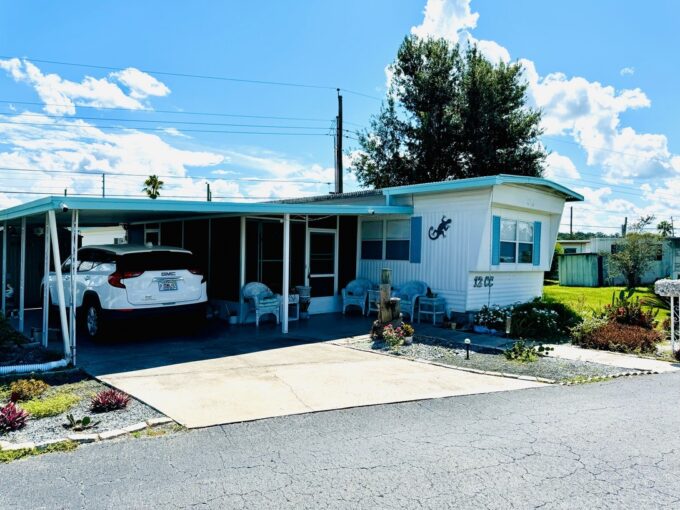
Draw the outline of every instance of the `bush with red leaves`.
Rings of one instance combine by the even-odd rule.
[[[0,409],[0,435],[13,431],[21,429],[25,426],[29,416],[27,412],[20,408],[13,402],[10,402]]]
[[[656,344],[662,340],[660,333],[657,331],[644,328],[645,327],[621,324],[617,322],[611,322],[597,328],[578,339],[574,339],[573,342],[582,347],[622,352],[635,352],[650,353],[656,351]]]
[[[99,393],[92,397],[91,402],[90,409],[94,412],[100,413],[123,409],[127,406],[130,400],[130,396],[124,393],[114,389],[100,391]]]

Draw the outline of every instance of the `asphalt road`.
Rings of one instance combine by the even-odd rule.
[[[44,455],[0,466],[0,508],[243,508],[579,508],[680,508],[680,374],[667,374],[570,387],[553,387],[325,412],[198,430],[157,438],[138,439],[84,446],[72,453]]]

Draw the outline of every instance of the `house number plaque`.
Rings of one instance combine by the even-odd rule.
[[[488,288],[493,286],[494,276],[475,276],[474,279],[473,287],[476,288],[480,288],[484,287]]]

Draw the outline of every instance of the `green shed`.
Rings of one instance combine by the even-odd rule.
[[[606,277],[605,270],[604,256],[591,253],[581,253],[579,254],[564,254],[558,256],[559,285],[564,286],[598,287],[603,285]]]

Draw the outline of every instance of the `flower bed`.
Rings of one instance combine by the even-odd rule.
[[[16,407],[29,413],[25,427],[0,433],[0,441],[12,443],[43,443],[65,438],[70,435],[79,432],[63,427],[68,421],[68,415],[72,415],[76,421],[88,416],[96,425],[80,433],[99,433],[115,429],[121,429],[150,419],[163,418],[162,414],[141,402],[131,398],[127,405],[121,409],[108,412],[93,412],[91,398],[103,391],[111,389],[107,386],[77,370],[70,370],[57,373],[48,373],[33,377],[37,380],[41,380],[50,385],[41,391],[35,384],[22,383],[21,387],[28,392],[15,403]],[[6,406],[12,399],[11,383],[20,380],[19,376],[0,380],[0,407]],[[22,375],[21,380],[30,379]],[[15,382],[15,394],[17,386]]]
[[[382,342],[374,342],[370,340],[362,340],[352,344],[353,347],[415,359],[422,359],[456,367],[523,376],[531,376],[559,382],[567,382],[577,379],[608,377],[622,373],[634,373],[635,370],[588,362],[569,360],[547,357],[540,357],[536,362],[524,363],[508,360],[501,350],[472,348],[469,361],[465,359],[465,350],[464,345],[442,339],[425,338],[416,336],[412,345],[402,345],[395,349],[388,346]]]

